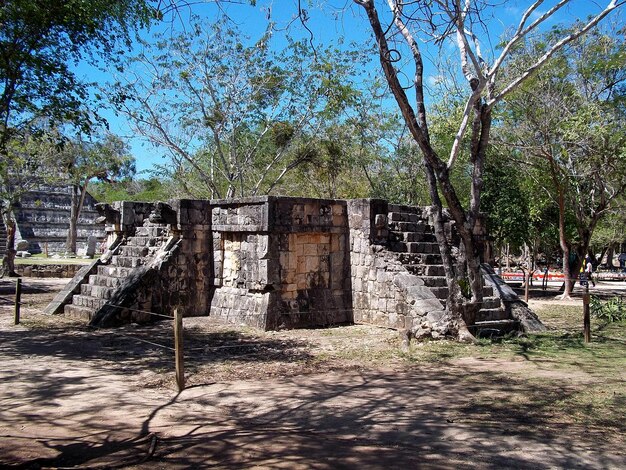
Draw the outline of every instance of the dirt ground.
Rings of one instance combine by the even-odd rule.
[[[131,325],[115,330],[90,330],[76,321],[41,315],[41,310],[66,281],[53,279],[24,279],[22,325],[13,326],[12,281],[0,279],[0,465],[17,468],[290,468],[299,469],[376,468],[626,468],[625,426],[622,414],[626,401],[626,372],[613,364],[624,359],[626,347],[619,339],[611,349],[589,349],[589,363],[579,358],[537,356],[528,351],[491,345],[467,346],[449,342],[414,345],[409,355],[399,351],[396,332],[360,325],[323,329],[265,333],[246,328],[210,324],[205,318],[185,319],[185,357],[187,388],[179,394],[174,383],[171,321],[145,326]],[[537,291],[531,304],[540,307],[555,302],[549,290],[542,298]],[[624,285],[606,284],[603,296],[626,292]],[[545,322],[554,328],[562,328],[563,319],[554,317]]]

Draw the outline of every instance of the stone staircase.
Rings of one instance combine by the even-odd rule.
[[[106,305],[130,275],[139,268],[148,264],[154,259],[155,255],[169,238],[169,230],[165,224],[156,224],[146,221],[142,227],[138,227],[134,235],[125,239],[114,251],[108,264],[98,265],[96,273],[89,276],[88,283],[80,285],[80,293],[72,296],[72,302],[64,306],[64,313],[69,316],[90,321],[99,310]]]
[[[422,208],[390,204],[387,215],[389,235],[389,249],[396,254],[398,258],[409,272],[423,279],[424,283],[445,306],[449,290],[439,248],[434,232],[434,228],[429,222],[428,215],[422,212]],[[476,336],[490,336],[506,333],[517,329],[517,322],[510,317],[501,300],[494,292],[493,287],[485,283],[483,290],[483,306],[477,315],[475,325],[468,327]]]

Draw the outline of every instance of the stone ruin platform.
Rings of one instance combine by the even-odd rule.
[[[151,319],[147,312],[169,315],[178,307],[187,316],[208,316],[223,322],[245,324],[266,330],[325,326],[349,323],[367,323],[400,330],[411,329],[418,336],[440,337],[446,333],[443,321],[448,286],[427,208],[396,205],[377,199],[333,200],[266,196],[229,200],[175,200],[164,203],[120,202],[99,206],[108,236],[108,250],[101,258],[82,269],[47,308],[47,313],[63,313],[84,318],[95,325],[104,326]],[[519,322],[512,317],[513,307],[520,300],[502,292],[502,286],[490,276],[486,276],[483,306],[476,323],[506,324],[508,328],[519,328]],[[452,224],[448,221],[446,231],[452,236]]]

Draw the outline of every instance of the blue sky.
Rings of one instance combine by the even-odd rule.
[[[362,9],[349,0],[337,1],[322,1],[323,7],[308,10],[310,18],[307,25],[313,33],[314,44],[319,45],[337,44],[339,38],[344,37],[347,43],[354,42],[364,45],[372,45],[372,35]],[[223,10],[253,41],[264,32],[269,15],[280,27],[289,27],[292,35],[308,38],[309,34],[296,17],[297,11],[297,0],[275,0],[271,2],[260,0],[256,6],[245,5],[223,4]],[[128,139],[133,153],[137,160],[138,171],[149,170],[155,164],[164,164],[163,153],[139,138],[133,137],[127,122],[110,111],[102,111],[103,116],[109,121],[111,131]],[[489,21],[489,39],[482,37],[483,51],[489,49],[489,43],[493,44],[506,28],[516,24],[525,8],[533,2],[521,1],[500,1],[501,6],[495,9]],[[569,23],[577,19],[584,19],[590,15],[599,11],[609,0],[573,0],[571,4],[562,9],[557,16],[545,23],[544,28],[548,28],[558,23]],[[143,39],[150,41],[151,32],[160,31],[166,28],[182,29],[185,25],[191,11],[198,16],[210,19],[215,18],[221,12],[214,3],[204,3],[180,11],[180,16],[169,23],[153,27],[151,31],[145,31],[140,34]],[[103,83],[110,79],[107,75],[84,66],[77,69],[86,79]],[[423,44],[425,55],[435,58],[441,53],[457,54],[455,49],[444,45],[441,51],[433,45]],[[435,83],[439,72],[431,65],[427,65],[426,74],[427,82]],[[372,71],[378,73],[378,58],[373,56],[371,65]],[[281,36],[279,32],[275,36],[275,47],[281,48]],[[554,0],[546,1],[540,12],[544,11],[554,4]],[[613,14],[613,20],[624,18]],[[309,2],[303,1],[303,5]]]

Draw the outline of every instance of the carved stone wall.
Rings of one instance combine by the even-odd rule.
[[[224,322],[245,324],[264,329],[309,327],[358,322],[410,331],[415,336],[440,337],[448,332],[450,319],[444,305],[448,287],[441,259],[427,211],[413,207],[391,205],[381,200],[327,200],[268,196],[255,198],[209,201],[179,200],[162,203],[119,202],[101,209],[105,215],[110,240],[118,240],[119,246],[111,249],[110,256],[76,281],[66,295],[82,292],[66,310],[90,316],[89,307],[100,309],[95,315],[108,314],[106,304],[122,303],[128,309],[140,309],[167,314],[177,307],[183,309],[185,315],[208,315]],[[490,297],[493,289],[487,286],[482,312],[489,318],[499,317],[503,310],[499,299]],[[52,310],[58,311],[69,302],[60,296]],[[447,231],[452,232],[451,223],[446,223]]]
[[[29,245],[27,251],[34,253],[41,253],[47,248],[49,254],[65,252],[65,244],[68,233],[71,202],[71,186],[58,186],[42,185],[35,190],[27,192],[21,199],[19,207],[14,210],[18,229],[18,238],[28,241]],[[77,228],[77,247],[79,252],[86,250],[88,236],[92,236],[97,238],[99,244],[105,237],[103,226],[94,224],[98,214],[95,208],[96,201],[88,194],[85,199],[84,205],[79,218]]]
[[[346,279],[349,284],[347,255],[345,240],[346,229],[345,202],[294,198],[261,197],[228,201],[212,201],[212,230],[214,265],[214,279],[210,314],[225,321],[244,323],[267,329],[287,328],[322,325],[351,321],[350,297],[346,292]]]

